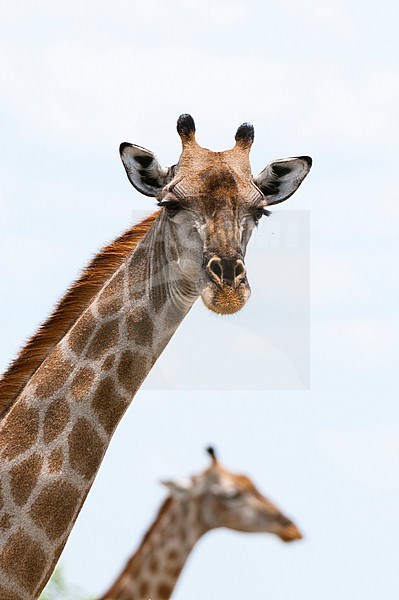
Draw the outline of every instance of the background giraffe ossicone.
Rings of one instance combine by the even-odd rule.
[[[201,295],[207,307],[221,313],[233,313],[241,308],[249,296],[244,260],[247,242],[256,223],[270,205],[283,201],[296,190],[310,169],[311,161],[307,156],[272,162],[254,179],[250,173],[249,151],[253,138],[253,127],[245,124],[238,129],[234,149],[218,153],[201,148],[195,141],[193,119],[184,114],[177,123],[183,149],[179,162],[169,169],[162,168],[152,153],[138,146],[122,143],[121,156],[130,180],[138,190],[159,200],[161,210],[125,232],[96,256],[60,302],[51,316],[27,343],[0,381],[0,528],[0,596],[16,599],[36,598],[51,574],[90,488],[115,428],[145,377],[196,299]]]
[[[245,532],[273,533],[285,542],[302,539],[302,535],[294,523],[282,513],[280,509],[261,494],[248,476],[233,473],[220,465],[212,448],[207,448],[212,460],[211,466],[201,473],[185,479],[163,482],[171,492],[162,505],[157,516],[145,535],[138,549],[132,556],[109,590],[102,596],[100,600],[168,600],[171,596],[181,572],[194,546],[203,535],[213,529],[223,527]]]

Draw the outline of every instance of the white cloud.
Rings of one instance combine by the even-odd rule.
[[[326,429],[321,433],[319,442],[339,466],[344,471],[350,476],[352,480],[366,487],[391,491],[399,489],[399,429],[365,429],[342,431]]]
[[[331,305],[339,301],[352,301],[358,299],[367,289],[368,283],[359,269],[351,257],[342,255],[337,252],[325,253],[321,254],[313,251],[311,257],[311,293],[312,305],[316,308],[327,303]]]
[[[52,138],[57,136],[70,143],[90,144],[94,133],[108,145],[118,131],[133,131],[155,137],[159,126],[159,117],[153,118],[162,109],[164,123],[173,122],[186,107],[199,115],[207,115],[207,129],[218,128],[219,119],[223,113],[225,123],[240,123],[243,115],[251,114],[256,118],[265,111],[262,99],[262,85],[257,74],[264,69],[275,84],[268,92],[268,114],[273,113],[281,107],[281,88],[286,80],[293,80],[293,74],[288,66],[274,61],[242,58],[234,61],[197,52],[174,44],[161,50],[151,50],[118,43],[111,48],[95,49],[76,43],[58,42],[49,49],[42,49],[34,57],[14,56],[12,65],[2,74],[3,100],[9,113],[23,121],[26,126]],[[215,94],[210,92],[223,87],[223,93]],[[235,131],[230,131],[231,143]]]
[[[192,16],[198,19],[198,15],[204,16],[211,21],[213,21],[219,25],[226,27],[239,23],[248,18],[251,12],[251,8],[248,2],[229,0],[177,0],[177,4],[182,8],[196,13]]]
[[[349,12],[347,6],[342,2],[327,0],[321,0],[316,3],[312,0],[302,0],[299,2],[292,2],[291,5],[297,14],[305,14],[307,18],[318,21],[322,24],[343,28],[349,28]]]
[[[217,132],[216,140],[222,140],[221,132],[231,139],[234,132],[224,128],[235,128],[244,118],[271,128],[273,137],[282,136],[293,145],[346,148],[350,145],[369,144],[371,148],[388,140],[396,121],[395,113],[399,100],[399,75],[387,66],[383,71],[372,65],[362,72],[344,72],[332,62],[324,69],[324,63],[315,58],[312,64],[306,64],[298,57],[285,58],[274,52],[267,54],[256,49],[248,50],[232,56],[224,50],[215,54],[214,48],[196,44],[187,46],[174,35],[161,47],[146,45],[116,34],[103,45],[91,40],[75,39],[64,32],[57,40],[30,40],[27,47],[16,44],[12,54],[4,41],[0,61],[0,72],[3,108],[25,127],[51,140],[60,139],[74,147],[78,144],[87,149],[96,139],[97,151],[101,152],[123,134],[131,132],[150,140],[165,137],[159,132],[160,122],[168,132],[179,113],[188,110],[206,122],[206,131]],[[223,1],[201,8],[211,20],[237,23],[246,18],[247,10],[242,3],[229,3],[228,11]],[[153,0],[138,17],[150,24],[153,13],[162,18],[163,13],[157,0]]]
[[[314,89],[314,113],[308,124],[314,135],[318,136],[322,134],[329,145],[332,141],[337,142],[340,135],[342,149],[346,148],[348,143],[353,144],[372,143],[377,141],[386,142],[393,129],[397,131],[397,121],[394,116],[399,99],[399,75],[396,69],[387,67],[383,71],[377,70],[370,65],[370,69],[364,73],[358,72],[345,74],[341,71],[331,72],[327,69]]]
[[[387,315],[380,318],[337,317],[331,316],[320,320],[314,316],[312,320],[312,337],[313,347],[323,345],[323,357],[318,352],[316,357],[319,371],[316,375],[322,375],[326,361],[334,365],[335,373],[329,375],[329,379],[337,385],[344,385],[344,381],[349,377],[353,387],[353,393],[358,395],[358,389],[364,385],[376,384],[382,389],[390,388],[396,371],[393,360],[398,351],[398,338],[399,324],[398,319]],[[345,393],[350,393],[345,384]]]

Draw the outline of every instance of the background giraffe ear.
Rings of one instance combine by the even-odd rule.
[[[183,479],[173,480],[165,480],[161,481],[162,485],[166,486],[169,490],[172,495],[182,498],[186,498],[189,494],[193,487],[193,481],[187,477]]]
[[[266,197],[267,205],[272,205],[282,202],[290,197],[298,188],[306,176],[309,172],[312,165],[312,159],[306,156],[281,159],[272,162],[254,178],[254,183],[262,192]]]
[[[166,184],[171,180],[173,169],[163,167],[152,152],[139,146],[123,142],[120,146],[120,155],[128,177],[133,186],[140,192],[148,196],[154,197],[158,196]]]

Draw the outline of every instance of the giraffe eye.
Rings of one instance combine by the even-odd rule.
[[[226,500],[235,500],[241,498],[243,494],[241,491],[232,489],[228,491],[223,494],[223,498]]]
[[[270,216],[271,212],[266,209],[262,207],[255,210],[254,214],[253,212],[253,216],[256,226],[262,217],[263,216]]]
[[[165,209],[168,215],[170,216],[174,216],[180,209],[181,211],[181,206],[178,201],[172,200],[168,200],[170,201],[159,202],[158,205],[159,206]]]
[[[263,215],[263,209],[261,208],[255,211],[253,215],[256,225],[262,217]]]

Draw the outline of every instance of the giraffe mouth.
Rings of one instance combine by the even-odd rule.
[[[233,314],[241,310],[248,300],[251,293],[248,282],[245,280],[235,287],[224,284],[220,286],[212,282],[208,283],[201,293],[201,297],[204,304],[208,309],[219,314],[224,315]]]
[[[281,531],[277,533],[281,540],[289,543],[294,541],[303,539],[303,537],[301,533],[297,527],[293,524],[284,527]]]

